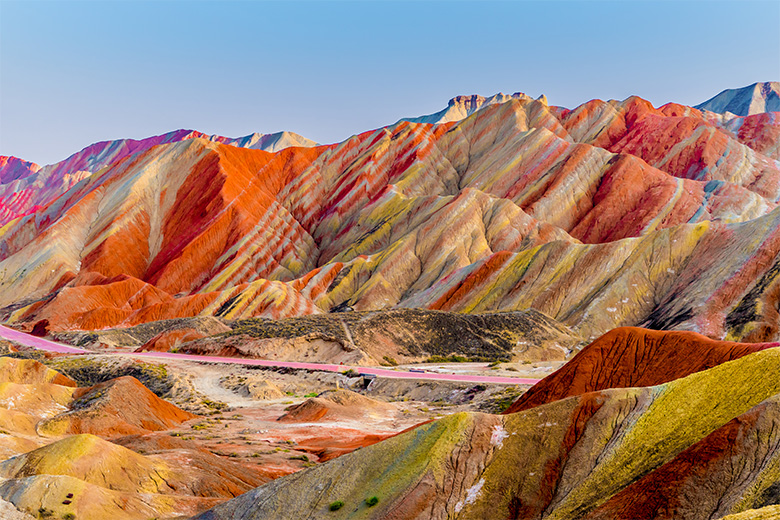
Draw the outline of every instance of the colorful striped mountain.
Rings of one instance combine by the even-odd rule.
[[[658,108],[635,96],[622,101],[591,101],[569,111],[520,94],[468,101],[476,110],[463,120],[433,125],[404,121],[327,146],[285,148],[276,152],[241,148],[188,132],[176,132],[144,141],[101,143],[53,167],[26,176],[18,160],[5,178],[56,179],[45,186],[46,197],[19,203],[16,217],[0,231],[0,301],[6,321],[28,325],[45,319],[52,330],[105,328],[185,316],[210,315],[228,318],[300,316],[342,309],[369,310],[416,307],[468,313],[536,309],[590,339],[620,325],[688,329],[716,339],[767,341],[778,338],[780,223],[780,123],[773,112],[732,118],[671,103]]]

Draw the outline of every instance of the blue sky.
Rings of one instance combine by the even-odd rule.
[[[635,93],[658,105],[671,101],[694,105],[727,88],[736,88],[758,81],[780,80],[780,1],[765,1],[461,2],[189,2],[0,0],[0,155],[14,155],[42,164],[55,162],[95,141],[126,137],[140,138],[183,127],[234,137],[255,132],[293,131],[322,143],[340,141],[353,134],[395,122],[400,118],[439,111],[453,95],[525,92],[534,96],[544,93],[552,104],[572,107],[593,98],[622,99]]]

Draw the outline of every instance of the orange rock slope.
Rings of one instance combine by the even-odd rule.
[[[677,331],[664,332],[631,327],[623,327],[611,331],[589,344],[560,369],[535,385],[518,399],[505,413],[515,413],[569,397],[611,388],[623,388],[653,386],[669,382],[767,348],[779,347],[780,343],[761,343],[753,344],[715,341],[693,332]]]
[[[211,315],[229,318],[260,316],[279,318],[349,308],[360,310],[412,307],[468,312],[536,309],[593,338],[616,326],[634,325],[695,330],[711,337],[765,341],[779,337],[775,257],[780,250],[778,235],[780,175],[773,138],[780,127],[775,117],[729,118],[670,103],[657,109],[636,96],[621,102],[594,100],[572,110],[548,106],[545,101],[519,96],[486,105],[461,121],[435,125],[405,122],[357,135],[337,145],[286,149],[273,153],[236,147],[196,138],[158,146],[124,157],[83,180],[42,209],[8,224],[0,232],[0,303],[6,319],[30,327],[45,318],[51,330],[107,328],[182,316]]]

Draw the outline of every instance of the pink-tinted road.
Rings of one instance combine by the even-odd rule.
[[[294,362],[287,362],[271,360],[251,359],[180,354],[157,352],[140,352],[131,354],[134,357],[138,357],[232,364],[316,370],[339,372],[351,369],[359,373],[391,378],[459,381],[473,383],[492,383],[534,385],[539,379],[471,375],[465,374],[448,374],[424,372],[413,372],[371,367],[363,367],[329,364]],[[90,351],[30,335],[0,325],[0,337],[13,342],[40,350],[68,354],[99,354],[96,352]]]

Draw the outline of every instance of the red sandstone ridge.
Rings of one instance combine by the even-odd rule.
[[[505,413],[515,413],[568,397],[611,388],[625,388],[657,385],[681,378],[693,373],[709,369],[721,364],[764,349],[780,346],[778,343],[757,343],[753,344],[716,341],[693,332],[673,331],[669,332],[630,327],[622,327],[608,332],[587,346],[559,370],[539,382],[515,402]]]
[[[207,337],[207,334],[192,328],[185,328],[168,331],[164,331],[155,336],[135,351],[140,352],[153,351],[158,352],[167,352],[177,348],[184,343]]]

